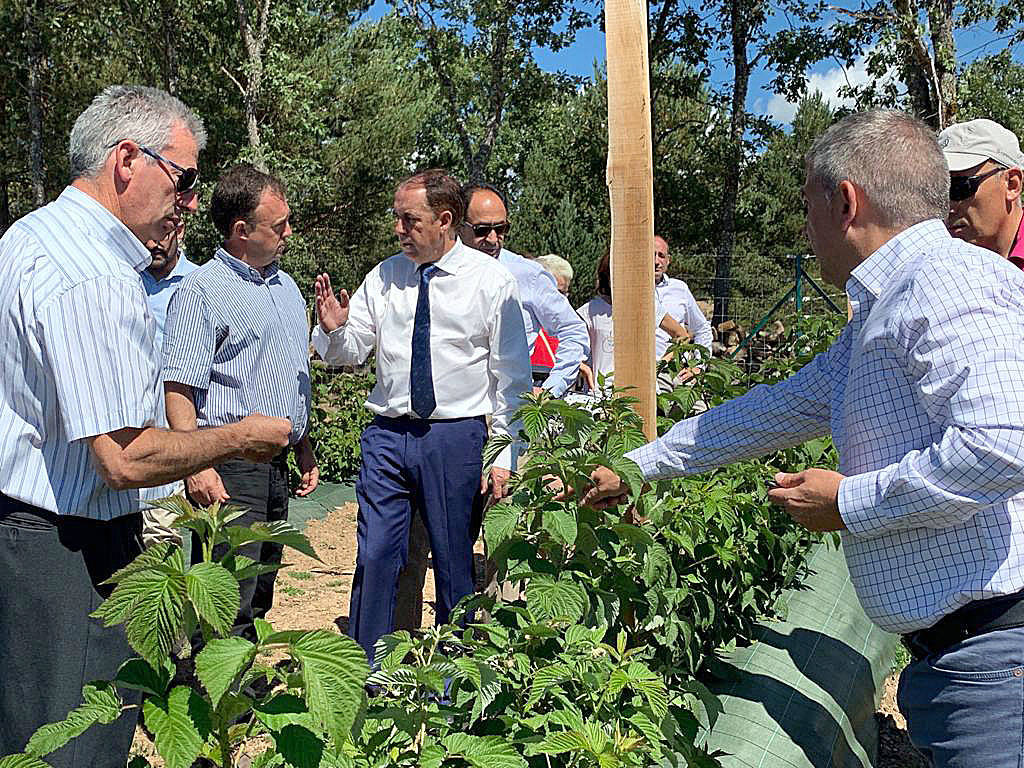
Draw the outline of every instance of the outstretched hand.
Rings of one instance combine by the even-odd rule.
[[[591,485],[585,492],[581,500],[581,505],[600,510],[619,505],[628,501],[629,488],[613,470],[599,465],[590,475]]]
[[[329,276],[325,273],[316,277],[314,288],[316,309],[318,321],[323,331],[329,333],[335,330],[347,322],[349,313],[349,295],[344,289],[340,290],[336,296],[332,289]]]
[[[837,472],[822,469],[812,468],[796,473],[778,473],[773,477],[778,487],[768,490],[768,497],[771,502],[784,508],[796,522],[812,531],[819,531],[823,532],[845,530],[846,526],[840,515],[838,504],[838,494],[840,483],[845,477]]]

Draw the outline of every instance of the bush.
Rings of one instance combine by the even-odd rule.
[[[310,437],[315,448],[321,480],[332,482],[347,482],[358,474],[361,459],[360,436],[374,416],[363,404],[375,384],[375,376],[372,372],[352,373],[332,372],[322,364],[315,363],[310,366],[312,394]],[[295,477],[299,474],[293,469]]]

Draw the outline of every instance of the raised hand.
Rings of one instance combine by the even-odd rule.
[[[336,296],[332,289],[329,276],[325,273],[316,277],[314,288],[316,310],[319,324],[324,332],[330,333],[347,322],[349,311],[349,294],[344,290],[340,290]]]

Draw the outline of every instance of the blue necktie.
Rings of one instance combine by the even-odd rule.
[[[419,288],[412,337],[412,350],[410,376],[410,392],[412,409],[420,418],[427,419],[433,412],[436,406],[432,377],[432,368],[430,350],[430,316],[429,283],[438,268],[433,264],[420,265]]]

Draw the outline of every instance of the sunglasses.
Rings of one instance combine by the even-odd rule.
[[[181,195],[193,190],[198,183],[199,173],[198,168],[185,168],[155,151],[145,146],[137,144],[139,151],[148,156],[169,166],[179,172],[176,178],[169,174],[175,182],[175,190],[177,194]],[[113,148],[122,142],[118,141],[108,145],[107,149]]]
[[[473,231],[474,237],[479,238],[487,237],[493,229],[498,238],[506,235],[510,228],[510,225],[508,221],[498,224],[488,224],[484,223],[478,224],[473,224],[467,221],[466,223]]]
[[[971,177],[955,176],[950,176],[950,189],[949,196],[951,201],[960,201],[968,199],[975,195],[981,183],[989,177],[1006,169],[998,166],[986,173]]]

